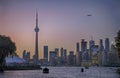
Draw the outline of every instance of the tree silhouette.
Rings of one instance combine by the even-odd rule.
[[[115,38],[116,46],[118,51],[118,55],[120,59],[120,29],[117,34],[117,37]]]
[[[0,70],[3,70],[3,66],[5,66],[5,58],[6,56],[11,55],[15,53],[16,49],[15,43],[10,39],[11,38],[4,35],[0,35]]]

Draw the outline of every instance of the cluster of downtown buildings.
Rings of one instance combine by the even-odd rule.
[[[74,51],[69,51],[68,53],[67,49],[63,48],[55,48],[54,51],[49,51],[49,49],[48,45],[44,46],[43,47],[44,52],[43,59],[40,59],[39,61],[38,44],[38,34],[39,30],[38,23],[38,14],[36,10],[36,25],[35,30],[34,28],[36,34],[35,39],[35,56],[34,54],[32,61],[30,58],[30,52],[26,52],[24,49],[23,53],[23,57],[27,62],[28,63],[39,64],[47,66],[49,65],[52,66],[82,66],[97,65],[101,66],[108,65],[120,65],[118,55],[118,53],[116,47],[112,44],[111,46],[110,43],[109,38],[106,38],[103,43],[103,41],[101,38],[99,41],[99,45],[96,45],[94,40],[92,38],[89,42],[89,43],[83,39],[82,39],[80,43],[78,41],[76,44],[76,50]],[[89,44],[89,48],[87,47]]]
[[[99,45],[96,45],[94,40],[90,40],[89,43],[83,39],[82,39],[80,43],[78,41],[76,44],[76,49],[75,51],[71,51],[67,52],[67,49],[62,48],[58,49],[60,48],[55,48],[54,51],[49,51],[49,47],[47,45],[43,46],[43,53],[44,51],[43,59],[40,59],[39,62],[41,65],[46,66],[46,65],[49,66],[90,66],[97,65],[101,66],[110,65],[114,65],[112,66],[118,65],[120,64],[119,62],[118,53],[116,48],[114,44],[110,45],[110,43],[109,38],[106,38],[104,42],[104,44],[102,39],[99,40]],[[23,54],[23,58],[29,62],[31,62],[30,57],[30,52],[26,52],[24,49]],[[32,60],[34,63],[35,57],[34,55]],[[89,44],[89,50],[87,47]]]

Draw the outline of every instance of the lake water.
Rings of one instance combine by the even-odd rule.
[[[120,78],[120,77],[116,72],[116,68],[112,67],[91,67],[88,69],[84,69],[84,72],[81,72],[81,67],[48,67],[50,72],[49,74],[44,74],[43,75],[42,70],[30,70],[14,71],[5,71],[5,73],[0,73],[0,78]]]

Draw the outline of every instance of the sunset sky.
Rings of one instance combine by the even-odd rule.
[[[35,33],[34,29],[36,25],[35,24],[35,20],[36,8],[38,9],[39,19],[39,30],[40,28],[39,35],[39,57],[42,58],[43,52],[43,48],[44,44],[49,46],[49,50],[54,50],[54,48],[59,48],[63,47],[67,49],[69,51],[75,51],[76,42],[81,42],[81,39],[86,39],[84,40],[88,41],[92,38],[90,37],[93,36],[93,38],[96,42],[97,45],[100,39],[110,38],[110,42],[114,41],[114,37],[115,37],[118,30],[120,30],[120,0],[0,0],[0,34],[3,35],[10,36],[12,40],[16,43],[17,49],[16,53],[22,56],[23,49],[24,50],[29,51],[31,52],[31,56],[34,54],[35,50]],[[89,14],[93,16],[86,16]]]

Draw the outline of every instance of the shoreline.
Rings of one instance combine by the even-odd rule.
[[[3,68],[5,72],[6,71],[17,70],[42,70],[41,66],[37,65],[32,65],[34,66],[6,66]]]

